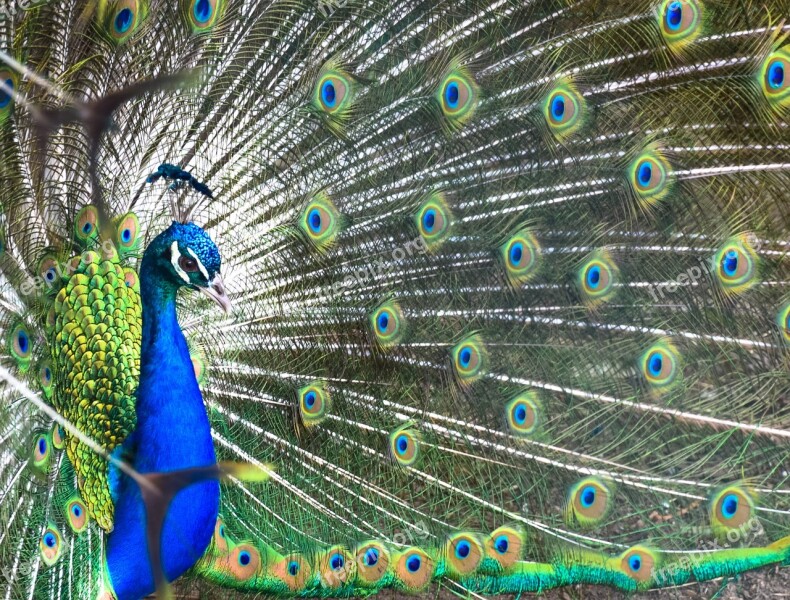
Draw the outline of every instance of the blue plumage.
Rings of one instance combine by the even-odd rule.
[[[181,254],[181,258],[193,253],[210,275],[206,281],[199,267],[187,275],[198,285],[208,286],[220,269],[220,258],[217,248],[205,233],[195,225],[174,224],[153,241],[144,255],[140,275],[143,304],[143,325],[140,380],[137,395],[137,427],[123,446],[134,469],[143,474],[174,471],[214,465],[216,461],[209,423],[185,338],[177,321],[176,296],[179,289],[187,284],[177,270],[179,261],[173,254]],[[116,491],[115,528],[108,538],[107,549],[108,582],[119,600],[139,598],[155,591],[154,578],[148,554],[139,550],[146,547],[146,512],[138,484],[122,475]],[[191,567],[205,551],[211,539],[219,510],[219,485],[217,481],[204,481],[185,488],[175,496],[165,520],[161,541],[163,567],[168,580],[174,580]]]

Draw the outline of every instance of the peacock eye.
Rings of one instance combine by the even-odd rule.
[[[314,94],[314,102],[317,107],[327,113],[341,117],[345,115],[351,107],[353,99],[353,82],[350,76],[342,70],[338,69],[332,69],[324,73],[319,79]]]
[[[640,546],[636,546],[626,551],[622,556],[620,563],[622,571],[640,583],[648,582],[653,576],[657,564],[660,558],[658,554]]]
[[[585,110],[584,97],[569,80],[562,80],[553,88],[544,101],[543,106],[544,117],[553,135],[560,140],[568,137],[580,129],[584,122]]]
[[[82,208],[77,215],[74,226],[76,238],[84,243],[95,238],[98,233],[98,210],[93,205],[89,205]]]
[[[510,401],[506,407],[506,412],[507,422],[510,430],[514,435],[525,436],[535,433],[538,428],[540,420],[539,413],[540,409],[538,399],[535,393],[527,391],[519,395]]]
[[[329,249],[333,244],[340,230],[341,222],[340,214],[326,193],[322,191],[315,195],[304,210],[300,219],[299,225],[309,241],[321,251]]]
[[[632,165],[631,182],[634,190],[640,198],[651,198],[657,196],[659,200],[668,187],[668,164],[662,155],[657,152],[652,151],[648,151],[639,156]]]
[[[403,337],[405,323],[402,312],[399,305],[396,301],[390,301],[378,308],[370,317],[373,331],[377,341],[383,349],[390,348],[398,344]]]
[[[420,446],[420,440],[417,432],[407,427],[397,429],[390,434],[390,455],[400,466],[410,466],[416,463],[419,456]]]
[[[720,283],[727,292],[740,293],[754,286],[759,281],[758,256],[744,236],[740,236],[731,240],[717,252],[714,258],[715,273]]]
[[[453,348],[451,352],[452,360],[454,371],[461,384],[468,385],[485,376],[487,357],[485,349],[481,336],[477,334],[473,334],[462,341]]]
[[[139,243],[139,236],[140,228],[139,221],[136,215],[130,212],[123,216],[117,224],[116,233],[118,245],[118,249],[123,253],[128,253],[136,250]]]
[[[436,92],[436,96],[443,114],[454,127],[463,125],[472,117],[479,102],[479,89],[474,79],[468,69],[461,65],[457,65],[448,72]]]
[[[194,33],[202,33],[210,30],[219,20],[223,13],[225,5],[225,0],[182,0],[182,12]]]
[[[760,82],[763,93],[769,101],[772,106],[777,109],[782,109],[790,105],[790,51],[786,48],[782,48],[770,54],[763,63],[760,72]]]
[[[522,229],[516,233],[500,247],[500,255],[504,264],[506,275],[512,284],[519,285],[531,279],[538,271],[541,250],[536,237],[527,229]]]
[[[178,263],[182,270],[188,273],[197,272],[199,268],[197,261],[193,259],[186,256],[180,256]]]
[[[63,548],[62,545],[62,538],[58,530],[53,523],[50,523],[41,538],[39,543],[41,558],[47,566],[51,566],[55,564],[61,556]]]
[[[449,111],[454,111],[459,109],[465,107],[471,94],[469,87],[463,80],[457,79],[451,79],[444,85],[444,104]]]
[[[682,42],[689,42],[699,35],[703,25],[702,8],[698,0],[671,0],[665,3],[661,15],[661,31],[668,43],[676,46]]]
[[[574,485],[569,492],[566,507],[566,522],[570,525],[575,524],[583,528],[589,528],[600,524],[610,511],[611,507],[612,491],[602,480],[592,476],[584,479]]]
[[[737,485],[732,485],[721,490],[712,498],[710,508],[711,527],[716,535],[720,537],[726,536],[728,531],[736,530],[755,518],[755,512],[754,502],[747,490]]]
[[[298,391],[299,410],[302,422],[308,428],[321,423],[329,413],[331,406],[331,397],[329,391],[321,381],[315,381]]]
[[[148,2],[144,0],[114,0],[100,3],[98,17],[104,31],[114,43],[121,44],[129,40],[145,21],[148,11]]]

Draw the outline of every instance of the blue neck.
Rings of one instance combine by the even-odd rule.
[[[133,467],[140,473],[163,472],[213,465],[216,461],[209,422],[193,368],[186,341],[177,321],[176,310],[177,287],[144,258],[140,273],[143,307],[143,326],[141,354],[141,371],[136,403],[137,427],[125,445],[132,456]],[[131,479],[122,477],[117,489],[114,520],[115,528],[108,538],[106,558],[110,582],[119,600],[136,600],[154,592],[154,582],[146,548],[146,515],[139,489]],[[217,481],[207,481],[185,488],[177,494],[169,508],[161,538],[162,561],[168,580],[173,581],[196,563],[210,543],[219,510],[219,485]]]
[[[209,422],[194,371],[186,341],[178,323],[176,313],[177,287],[167,282],[144,260],[141,275],[143,314],[140,379],[136,408],[138,421],[135,441],[138,446],[136,466],[143,472],[173,470],[213,464],[215,460]]]

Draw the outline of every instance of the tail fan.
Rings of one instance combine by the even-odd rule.
[[[179,319],[190,342],[220,460],[272,467],[267,484],[230,479],[222,489],[222,514],[210,549],[182,584],[219,598],[224,587],[279,596],[330,597],[371,594],[385,588],[421,594],[436,582],[462,594],[519,594],[579,583],[603,584],[628,592],[677,586],[790,562],[788,350],[790,346],[790,214],[787,209],[790,66],[784,1],[638,0],[626,3],[583,0],[404,2],[187,1],[171,3],[99,0],[93,13],[63,0],[0,21],[0,43],[13,58],[85,105],[140,80],[189,71],[200,74],[191,89],[153,90],[118,107],[98,149],[96,175],[111,223],[123,225],[112,238],[126,286],[138,290],[135,269],[145,243],[166,226],[172,205],[205,225],[222,251],[233,315],[217,315],[202,298],[183,297]],[[46,324],[53,301],[40,262],[54,253],[56,262],[96,249],[97,239],[73,224],[96,208],[90,174],[90,135],[78,125],[53,128],[43,155],[31,105],[60,110],[64,101],[11,67],[1,66],[0,123],[2,237],[0,292],[6,364],[57,407],[63,382]],[[0,558],[13,596],[95,598],[102,586],[102,533],[64,446],[64,433],[6,385],[0,415]],[[123,232],[134,229],[134,244],[125,247]]]

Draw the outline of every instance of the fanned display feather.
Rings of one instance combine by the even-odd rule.
[[[463,597],[514,595],[576,584],[599,584],[629,593],[668,588],[790,564],[790,30],[787,0],[400,0],[178,0],[51,0],[0,14],[0,593],[7,598],[135,600],[155,591],[224,599],[230,590],[273,597],[351,597],[387,590],[433,597],[439,585]]]

